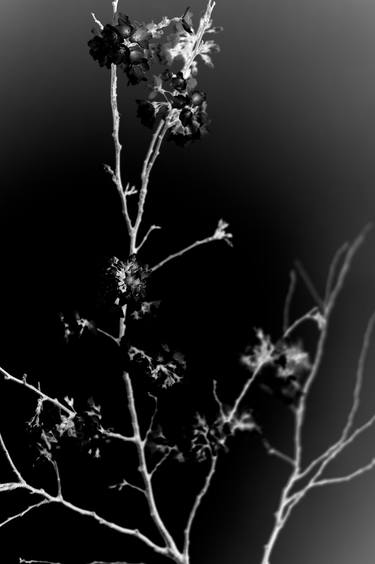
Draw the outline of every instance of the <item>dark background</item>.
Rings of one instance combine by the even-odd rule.
[[[222,51],[215,58],[215,70],[201,69],[200,86],[207,91],[212,135],[183,150],[167,143],[154,169],[145,220],[163,226],[145,248],[144,261],[151,264],[196,239],[212,233],[220,216],[230,222],[235,242],[234,250],[219,244],[200,249],[156,275],[152,293],[164,300],[160,313],[163,336],[186,354],[189,365],[189,405],[200,407],[200,391],[213,376],[219,379],[226,400],[245,376],[238,367],[238,357],[253,335],[253,327],[261,326],[275,337],[279,334],[289,271],[295,259],[301,260],[318,288],[322,290],[331,257],[343,241],[353,238],[374,217],[375,77],[375,8],[366,0],[296,0],[228,3],[221,0],[215,9],[215,22],[226,29],[218,38]],[[18,373],[40,374],[48,390],[59,390],[64,371],[57,340],[57,312],[86,307],[98,256],[118,253],[125,241],[114,189],[101,164],[113,162],[108,72],[89,59],[87,44],[92,26],[91,10],[104,22],[110,19],[111,3],[100,0],[11,2],[3,0],[1,12],[1,107],[2,124],[0,229],[2,262],[0,303],[2,308],[1,351],[4,366]],[[192,563],[259,563],[286,470],[281,462],[266,457],[256,440],[245,437],[234,442],[232,452],[225,456],[193,531]],[[314,492],[293,515],[275,551],[273,563],[370,564],[374,559],[374,473],[354,483]],[[373,233],[357,257],[338,305],[321,377],[313,391],[306,432],[306,457],[319,452],[338,433],[349,404],[355,367],[366,322],[374,306]],[[40,523],[40,536],[27,534],[32,520],[27,518],[22,526],[12,524],[0,533],[17,555],[32,558],[41,539],[50,538],[52,546],[64,545],[64,552],[52,552],[56,561],[71,550],[65,538],[73,539],[83,561],[97,557],[91,541],[103,559],[127,557],[127,553],[112,553],[116,535],[97,537],[80,532],[81,518],[72,526]],[[125,179],[136,184],[150,134],[136,120],[134,99],[142,95],[141,88],[125,89],[125,78],[120,85]],[[274,402],[257,396],[259,415],[276,442],[288,450],[289,415]],[[182,13],[186,6],[172,1],[149,2],[137,0],[119,6],[133,18],[144,21]],[[371,436],[337,465],[342,472],[373,456]],[[366,417],[374,406],[373,360],[370,356],[361,417]],[[308,294],[301,285],[294,313],[311,304]],[[187,488],[177,475],[172,497]],[[10,420],[2,415],[3,427],[19,414],[16,402]],[[109,394],[110,382],[103,368],[102,384]],[[198,15],[202,3],[194,0],[191,8]],[[8,388],[1,389],[4,401],[9,404]]]

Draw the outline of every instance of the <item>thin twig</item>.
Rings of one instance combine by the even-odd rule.
[[[136,254],[139,247],[137,243],[138,234],[143,217],[149,182],[151,172],[157,157],[159,155],[161,144],[169,127],[168,116],[167,116],[166,120],[160,120],[151,140],[149,148],[145,159],[143,165],[141,176],[141,186],[139,194],[138,203],[137,217],[136,217],[132,231],[130,246],[130,254]]]
[[[57,485],[57,497],[62,498],[62,494],[61,479],[59,470],[57,462],[55,460],[51,460],[51,462],[53,466],[55,472]]]
[[[108,487],[111,489],[116,489],[120,491],[127,487],[131,489],[133,489],[143,494],[143,495],[147,495],[144,489],[136,485],[129,482],[125,479],[119,484],[116,484]]]
[[[290,281],[284,307],[283,316],[283,332],[284,334],[289,326],[289,322],[291,306],[292,300],[295,292],[297,279],[295,271],[291,269],[290,274]]]
[[[115,439],[127,443],[134,443],[136,439],[132,436],[127,436],[120,433],[118,433],[101,428],[100,431],[103,435],[109,438]]]
[[[212,242],[221,240],[215,234],[200,240],[198,240],[177,252],[173,253],[149,269],[152,273],[158,270],[166,264],[175,259],[180,257],[184,255],[190,251],[198,247]]]
[[[94,12],[91,12],[92,17],[94,21],[98,26],[100,30],[103,30],[104,26],[103,25],[100,21],[101,20],[98,20]]]
[[[334,285],[336,275],[336,271],[342,257],[347,253],[349,245],[348,243],[344,243],[336,252],[330,266],[326,284],[325,297],[324,302],[327,304],[332,292]]]
[[[28,383],[25,378],[21,380],[13,376],[4,369],[0,367],[0,373],[5,379],[23,387],[35,393],[45,401],[50,403],[54,405],[71,417],[75,415],[75,412],[55,398],[53,398],[44,393],[38,388]]]
[[[306,270],[300,261],[295,261],[295,265],[309,292],[311,296],[320,308],[323,309],[324,307],[324,303],[314,285],[311,279]]]
[[[288,519],[293,509],[313,487],[348,481],[375,467],[375,459],[365,466],[356,470],[347,476],[335,478],[319,479],[327,466],[337,455],[375,422],[375,415],[364,424],[350,434],[359,405],[365,363],[374,322],[374,316],[370,319],[365,334],[357,370],[352,405],[347,420],[340,438],[337,442],[309,464],[306,469],[302,470],[302,431],[306,410],[306,401],[321,364],[326,342],[330,315],[335,305],[344,283],[354,256],[364,239],[369,227],[366,227],[351,245],[345,245],[336,253],[331,265],[327,279],[325,300],[323,304],[309,278],[304,275],[306,284],[310,288],[310,292],[320,305],[321,311],[314,314],[320,330],[320,334],[312,368],[303,389],[303,393],[298,406],[294,411],[295,420],[294,437],[294,457],[292,461],[293,469],[282,491],[277,511],[275,517],[275,522],[268,541],[264,548],[262,564],[270,564],[270,557],[276,542]],[[312,472],[313,474],[305,484],[298,489],[298,485],[302,479],[308,477]],[[337,266],[342,258],[343,262],[338,274],[336,274]],[[288,333],[289,329],[284,332]]]
[[[265,366],[271,362],[271,357],[267,357],[264,361],[259,362],[259,363],[251,375],[246,381],[241,391],[237,397],[233,406],[229,413],[225,415],[224,421],[227,423],[231,423],[234,418],[237,414],[240,405],[247,394],[251,386]]]
[[[1,433],[0,434],[0,446],[4,453],[11,468],[13,472],[16,476],[21,484],[25,484],[25,480],[16,466],[6,446]]]
[[[151,225],[151,226],[143,238],[140,244],[137,246],[136,251],[139,252],[139,251],[143,246],[146,242],[153,231],[162,229],[161,228],[161,226],[157,225]]]
[[[145,434],[144,443],[146,444],[150,437],[152,433],[154,427],[155,419],[157,415],[158,411],[158,398],[154,395],[150,393],[147,395],[153,399],[154,403],[154,407],[150,420],[147,430]]]
[[[375,468],[375,457],[371,462],[347,475],[343,476],[323,479],[312,482],[312,487],[318,487],[323,486],[343,483],[348,482],[354,479]]]
[[[320,312],[316,306],[309,311],[305,314],[292,323],[289,327],[286,328],[283,335],[283,339],[285,339],[291,335],[298,327],[306,321],[310,321],[309,320],[313,321],[317,323],[318,317],[317,319],[317,314]]]
[[[156,472],[163,464],[169,457],[173,451],[174,452],[176,450],[175,447],[168,447],[166,451],[160,459],[155,465],[153,469],[152,469],[150,473],[151,477],[153,477]]]
[[[8,518],[4,521],[0,522],[0,528],[4,526],[17,519],[19,519],[23,517],[33,510],[50,503],[51,502],[45,499],[40,502],[36,504],[30,506],[24,510]]]
[[[216,470],[217,462],[217,456],[213,455],[211,458],[211,462],[209,471],[207,475],[202,488],[196,498],[188,518],[187,524],[184,531],[184,548],[183,552],[186,558],[188,558],[190,545],[191,536],[191,532],[192,526],[198,510],[200,506],[202,501],[206,494],[209,488],[214,474]]]
[[[353,426],[355,417],[360,404],[360,396],[362,388],[364,371],[369,348],[375,321],[375,311],[370,318],[367,325],[359,358],[356,376],[356,382],[353,394],[352,406],[348,416],[347,421],[342,434],[343,439],[347,438],[348,435]]]
[[[218,395],[217,386],[217,380],[213,380],[213,396],[217,405],[218,405],[221,419],[224,421],[225,419],[225,411],[224,406]]]
[[[262,443],[264,446],[266,450],[269,455],[274,456],[286,462],[293,467],[294,467],[294,462],[293,458],[276,448],[266,439],[262,433],[261,432],[261,437]]]

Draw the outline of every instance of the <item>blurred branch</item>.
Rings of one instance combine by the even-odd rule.
[[[358,468],[346,476],[329,478],[320,478],[329,463],[363,432],[375,422],[375,414],[365,423],[350,434],[354,423],[355,417],[360,405],[360,398],[365,364],[375,321],[375,314],[370,318],[365,332],[357,368],[352,403],[340,439],[312,461],[306,468],[302,468],[302,459],[303,449],[302,432],[306,409],[306,404],[310,389],[317,376],[322,360],[326,342],[330,317],[349,271],[354,257],[364,240],[369,228],[367,226],[358,237],[350,244],[343,245],[335,255],[329,270],[324,303],[320,304],[321,312],[312,310],[300,318],[297,324],[306,319],[315,318],[320,332],[314,359],[310,372],[303,387],[303,392],[299,400],[299,404],[294,410],[294,453],[292,461],[292,471],[281,493],[274,525],[267,543],[264,548],[262,564],[270,564],[270,558],[276,542],[288,519],[293,509],[313,487],[347,482],[369,471],[375,467],[375,458],[368,464]],[[295,329],[296,321],[290,328],[284,331],[284,336],[290,334],[291,328]],[[303,486],[299,485],[302,479],[307,477],[313,474]],[[310,285],[312,295],[316,297],[314,287]],[[342,264],[338,272],[336,272],[341,259]]]

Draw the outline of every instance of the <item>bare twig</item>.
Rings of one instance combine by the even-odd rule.
[[[36,504],[34,504],[28,507],[24,510],[12,516],[1,522],[0,523],[0,528],[6,525],[15,520],[19,519],[23,517],[35,509],[40,508],[41,506],[49,504],[50,502],[51,501],[45,499],[40,502]]]
[[[62,498],[62,494],[61,479],[59,470],[57,462],[55,460],[51,460],[51,462],[53,466],[55,472],[57,485],[57,496],[58,498]]]
[[[346,242],[339,248],[335,254],[330,266],[326,284],[325,297],[324,302],[327,303],[332,293],[336,276],[336,272],[341,259],[344,257],[348,250],[349,244]]]
[[[352,406],[347,419],[347,422],[344,428],[342,436],[342,440],[345,440],[353,426],[356,414],[360,404],[360,396],[362,388],[364,371],[370,343],[370,340],[373,332],[375,320],[375,311],[371,317],[367,325],[364,337],[356,374],[356,381],[353,393],[353,397]]]
[[[169,447],[167,447],[167,448],[163,455],[160,459],[155,465],[153,469],[152,469],[150,473],[151,477],[153,477],[156,472],[164,463],[169,457],[173,451],[174,453],[176,449],[176,448],[171,446]]]
[[[302,465],[302,454],[303,450],[302,431],[306,410],[306,402],[310,390],[320,367],[326,343],[329,319],[345,280],[355,254],[362,243],[369,228],[367,227],[351,244],[343,246],[335,255],[328,274],[324,304],[320,303],[321,312],[312,311],[299,319],[315,317],[320,330],[320,334],[313,364],[309,375],[305,383],[303,393],[298,406],[294,411],[295,420],[294,435],[294,456],[292,460],[292,471],[282,491],[272,531],[264,550],[262,564],[270,564],[270,558],[276,542],[288,519],[293,509],[305,496],[312,488],[321,486],[349,481],[375,467],[375,458],[368,464],[345,476],[330,478],[320,478],[327,466],[337,455],[375,422],[375,415],[365,423],[350,434],[360,403],[360,395],[362,387],[364,367],[375,320],[373,315],[368,323],[364,338],[358,365],[352,403],[341,437],[322,454],[314,460],[303,470]],[[306,282],[314,299],[321,301],[308,277]],[[300,486],[301,480],[313,474],[304,485]],[[342,264],[338,273],[335,272],[341,259]],[[290,328],[285,331],[286,335],[290,332]]]
[[[111,489],[118,489],[116,490],[121,491],[124,489],[128,487],[128,488],[133,489],[143,494],[143,495],[147,495],[144,489],[136,485],[129,482],[125,479],[119,484],[116,484],[109,487]]]
[[[224,406],[218,395],[217,388],[217,380],[213,380],[213,396],[216,403],[218,405],[221,419],[224,421],[226,416],[225,415],[225,411]]]
[[[146,445],[153,431],[156,415],[157,417],[158,409],[158,398],[154,395],[150,393],[149,392],[148,396],[151,397],[154,402],[154,407],[149,423],[147,430],[145,434],[144,442]]]
[[[49,560],[26,560],[20,557],[19,564],[63,564],[58,562],[53,562]],[[133,563],[122,561],[111,562],[107,561],[98,561],[97,560],[87,563],[88,564],[145,564],[143,563]]]
[[[13,376],[4,369],[0,367],[0,373],[5,379],[23,387],[33,392],[45,401],[51,403],[57,407],[66,414],[70,416],[74,416],[75,412],[71,409],[55,398],[53,398],[44,393],[38,388],[32,385],[27,382],[26,378],[20,379]]]
[[[120,433],[118,433],[101,428],[100,431],[103,435],[109,438],[115,439],[127,443],[133,443],[136,441],[135,440],[133,436],[127,436]]]
[[[370,471],[375,468],[375,457],[371,462],[347,475],[343,476],[323,479],[312,482],[312,487],[318,487],[328,485],[338,484],[348,482]]]
[[[143,165],[141,176],[141,186],[139,194],[137,216],[135,220],[132,232],[130,246],[130,254],[136,254],[146,239],[143,239],[141,244],[137,245],[138,234],[141,224],[144,212],[145,203],[147,195],[150,176],[152,169],[159,154],[161,145],[169,126],[168,115],[165,121],[161,119],[152,137],[150,145],[145,159]]]
[[[151,225],[151,226],[144,237],[143,238],[141,242],[137,247],[137,252],[141,249],[146,242],[153,231],[162,229],[161,228],[161,226],[155,225]]]
[[[266,439],[262,433],[261,432],[261,437],[262,443],[264,446],[266,450],[269,455],[274,456],[286,462],[293,467],[294,467],[294,462],[293,458],[276,448]]]
[[[297,270],[304,282],[311,296],[319,307],[319,308],[323,309],[324,303],[314,285],[310,277],[304,267],[300,261],[295,261],[295,265]]]
[[[198,247],[215,241],[219,241],[224,240],[227,244],[231,244],[232,234],[226,231],[228,224],[222,220],[220,220],[216,229],[214,233],[210,236],[200,240],[198,240],[177,252],[170,255],[155,265],[150,269],[151,272],[155,272],[169,262],[184,255],[190,251]]]
[[[98,26],[100,30],[103,30],[104,26],[103,25],[100,21],[101,20],[98,20],[95,14],[95,13],[92,12],[91,14],[94,21]]]
[[[184,531],[184,548],[183,552],[186,559],[188,559],[189,553],[192,526],[199,508],[203,499],[207,493],[211,483],[213,477],[216,470],[217,462],[217,455],[212,455],[210,459],[210,468],[205,480],[202,488],[196,498],[188,518],[187,524]]]
[[[294,270],[290,270],[290,281],[286,298],[284,307],[283,316],[283,334],[288,330],[289,324],[290,313],[292,301],[295,292],[297,277],[296,279],[296,274]]]
[[[16,466],[6,446],[1,433],[0,434],[0,446],[3,451],[10,466],[13,472],[16,476],[21,484],[25,484],[25,480]]]

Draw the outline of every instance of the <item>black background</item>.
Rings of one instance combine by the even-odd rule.
[[[289,271],[296,257],[304,263],[317,287],[322,290],[331,256],[342,242],[353,237],[374,217],[375,75],[374,7],[366,0],[218,2],[214,20],[226,29],[218,39],[223,51],[215,57],[215,70],[201,69],[200,86],[207,91],[212,135],[184,150],[166,144],[153,173],[145,221],[163,225],[163,230],[154,234],[142,257],[150,265],[190,242],[212,232],[220,216],[230,222],[235,242],[233,251],[220,243],[200,249],[156,274],[151,293],[162,300],[159,328],[163,337],[187,355],[189,385],[172,400],[178,414],[184,402],[192,410],[201,408],[210,378],[216,377],[227,400],[245,375],[238,367],[238,357],[259,325],[276,338],[280,330]],[[110,19],[111,3],[100,0],[69,2],[2,2],[1,33],[1,106],[2,122],[0,235],[2,263],[0,304],[2,309],[1,348],[3,365],[18,374],[28,371],[51,391],[91,386],[104,392],[109,403],[117,388],[107,373],[103,358],[92,356],[67,374],[58,339],[57,315],[60,311],[87,308],[98,257],[118,253],[126,242],[113,186],[103,170],[103,163],[113,163],[108,73],[90,59],[86,43],[90,36],[92,10],[104,22]],[[234,442],[232,452],[224,457],[212,489],[195,525],[192,548],[192,562],[259,562],[286,470],[280,462],[266,457],[256,440],[245,437]],[[294,514],[275,551],[274,563],[372,563],[375,552],[372,529],[374,476],[370,474],[354,483],[313,493]],[[374,306],[373,233],[356,259],[334,320],[321,377],[313,391],[306,434],[307,456],[312,456],[336,437],[349,404],[355,366],[366,321]],[[80,553],[83,561],[96,558],[127,558],[127,549],[119,554],[116,535],[103,535],[82,525],[83,518],[63,520],[60,513],[53,522],[37,521],[38,534],[31,528],[31,518],[0,531],[3,541],[16,556],[50,558],[50,554],[35,554],[39,544],[47,542],[54,560]],[[135,118],[135,99],[142,94],[141,88],[126,89],[124,80],[120,87],[125,179],[136,184],[150,135]],[[288,449],[289,417],[271,398],[252,397],[261,418],[276,442]],[[183,12],[185,6],[165,0],[151,4],[144,0],[119,6],[132,17],[145,21]],[[22,407],[7,386],[0,389],[9,408],[2,412],[3,429],[14,426]],[[337,466],[342,471],[371,456],[371,437]],[[361,416],[369,414],[374,403],[371,356]],[[169,498],[174,499],[189,487],[177,471]],[[311,303],[307,291],[300,287],[294,313]],[[85,466],[77,470],[77,483],[83,483]],[[197,15],[202,6],[195,0],[191,6]]]

